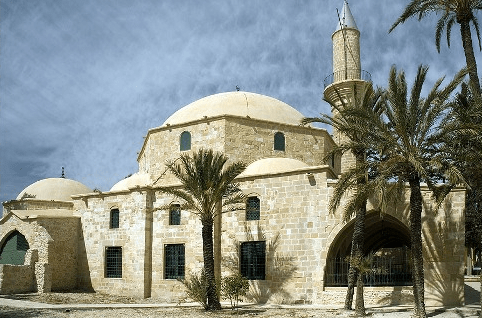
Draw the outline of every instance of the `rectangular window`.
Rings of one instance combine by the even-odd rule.
[[[106,247],[105,254],[105,278],[122,278],[122,247]]]
[[[246,206],[246,220],[260,220],[260,201],[258,197],[250,197],[247,199]]]
[[[266,245],[264,241],[251,241],[241,243],[240,259],[241,263],[241,274],[248,279],[253,280],[265,280],[265,264],[266,250],[265,252]]]
[[[181,212],[180,205],[178,204],[174,204],[172,205],[171,205],[169,213],[169,225],[180,225],[181,223]]]
[[[165,246],[165,270],[164,279],[173,279],[184,278],[185,266],[185,249],[184,244],[170,244]]]
[[[110,229],[119,228],[119,210],[117,209],[112,209],[110,212]]]

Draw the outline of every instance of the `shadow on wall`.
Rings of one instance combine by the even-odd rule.
[[[452,197],[448,196],[439,211],[435,211],[435,208],[424,202],[425,215],[421,221],[424,226],[423,237],[425,242],[424,259],[424,268],[426,288],[426,304],[438,304],[446,306],[459,306],[464,304],[464,268],[463,264],[464,246],[464,222],[454,217]]]
[[[292,303],[292,297],[285,287],[285,286],[297,269],[294,263],[294,257],[285,255],[278,252],[280,235],[278,231],[271,240],[267,240],[265,232],[259,224],[257,224],[257,230],[254,234],[245,222],[245,231],[246,241],[266,241],[266,280],[250,280],[250,289],[246,297],[247,300],[259,304],[266,304],[275,294],[277,299],[281,299],[281,303]],[[234,238],[232,238],[234,242],[234,247],[235,253],[228,257],[224,257],[222,261],[223,266],[229,269],[232,273],[236,273],[240,271],[240,248],[241,242]]]
[[[80,230],[81,228],[80,234],[78,250],[78,274],[77,285],[78,289],[83,291],[90,292],[94,292],[91,280],[90,271],[85,243],[85,238],[83,234],[84,232],[82,224],[82,221],[80,221]]]

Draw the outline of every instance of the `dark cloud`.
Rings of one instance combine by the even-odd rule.
[[[93,188],[108,190],[114,183],[137,170],[136,157],[148,129],[159,126],[177,109],[207,95],[234,90],[237,84],[241,89],[275,97],[293,106],[309,117],[331,110],[322,100],[324,78],[332,72],[332,53],[331,36],[337,25],[336,8],[342,9],[343,0],[265,1],[169,1],[91,0],[79,1],[57,0],[2,0],[0,4],[0,170],[0,200],[13,199],[25,186],[42,178],[59,176],[62,165],[66,167],[66,177],[78,180]],[[406,70],[408,79],[413,78],[418,64],[430,64],[429,81],[445,75],[452,76],[464,63],[457,27],[452,30],[452,46],[449,50],[444,43],[440,54],[435,50],[434,38],[435,16],[422,21],[409,21],[388,35],[388,30],[407,3],[369,0],[349,3],[361,33],[362,68],[371,73],[374,84],[385,85],[390,67],[394,64]]]

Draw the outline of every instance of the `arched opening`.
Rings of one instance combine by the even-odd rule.
[[[365,279],[366,286],[403,286],[412,284],[410,260],[410,236],[409,229],[402,223],[391,215],[375,213],[368,213],[366,217],[364,248],[364,255],[373,255],[372,264],[373,269]],[[338,234],[329,249],[325,271],[325,286],[347,286],[348,280],[349,261],[347,258],[351,252],[352,238],[354,227],[354,220],[351,220]]]
[[[285,151],[285,138],[284,134],[280,132],[276,132],[274,136],[274,150],[283,151]]]
[[[24,235],[17,231],[13,231],[6,239],[0,250],[0,264],[23,265],[25,260],[25,255],[28,249],[29,249],[29,245]]]
[[[180,151],[186,151],[191,150],[191,136],[190,132],[186,131],[185,131],[181,133],[180,138]]]

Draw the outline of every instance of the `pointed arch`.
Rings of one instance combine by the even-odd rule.
[[[25,256],[26,252],[30,249],[28,242],[23,234],[16,230],[15,230],[7,236],[2,245],[0,251],[0,264],[24,265],[25,260]]]

